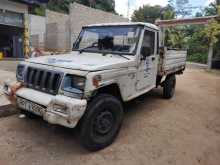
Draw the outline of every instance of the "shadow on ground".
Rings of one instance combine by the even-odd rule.
[[[88,154],[91,153],[81,147],[79,141],[78,134],[79,128],[72,129],[66,128],[61,126],[53,125],[47,123],[40,118],[34,119],[25,118],[16,120],[16,123],[13,129],[23,132],[28,132],[28,139],[32,139],[30,143],[35,143],[36,145],[40,144],[41,147],[45,147],[43,150],[49,152],[49,156],[54,153],[60,156],[70,153],[76,155]],[[150,104],[151,108],[156,99],[160,100],[162,99],[161,90],[155,89],[150,92],[139,97],[125,104],[125,121],[137,117],[143,113],[154,110],[153,108],[147,110],[143,107],[149,106]],[[10,106],[6,107],[1,107],[1,109],[8,108],[12,108],[12,112],[14,108]],[[24,145],[28,145],[27,141]],[[21,136],[23,135],[18,135]]]
[[[0,119],[2,117],[6,117],[19,113],[19,112],[16,107],[15,107],[11,104],[6,105],[0,106]]]

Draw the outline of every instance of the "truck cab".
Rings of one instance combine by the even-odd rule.
[[[185,68],[186,55],[186,51],[181,51],[169,50],[165,48],[160,48],[160,29],[153,24],[136,22],[138,23],[118,23],[89,25],[82,28],[78,38],[73,45],[73,49],[70,53],[58,55],[37,57],[28,59],[18,65],[17,72],[17,81],[15,85],[7,83],[4,86],[4,90],[7,95],[15,98],[17,107],[27,116],[39,115],[46,121],[52,124],[56,124],[71,128],[79,126],[79,134],[82,145],[86,148],[93,151],[101,149],[111,144],[116,137],[122,124],[124,110],[123,103],[133,99],[143,94],[160,85],[164,88],[164,98],[172,98],[174,94],[176,82],[175,75],[182,73]]]

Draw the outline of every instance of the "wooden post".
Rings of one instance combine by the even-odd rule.
[[[30,47],[29,38],[30,40],[29,35],[29,27],[28,14],[25,14],[24,21],[24,54],[25,58],[28,58],[29,56],[30,51]]]
[[[159,37],[160,42],[160,46],[165,45],[165,28],[164,27],[160,27],[160,39]]]
[[[208,69],[211,69],[212,68],[212,64],[213,52],[213,44],[210,44],[209,47],[208,53],[208,57],[207,61]]]

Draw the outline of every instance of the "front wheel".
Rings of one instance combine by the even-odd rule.
[[[172,98],[175,92],[176,80],[176,79],[175,75],[168,75],[165,80],[163,86],[163,94],[164,98],[168,99]]]
[[[121,126],[123,118],[123,108],[121,102],[115,97],[111,95],[105,94],[100,94],[100,95],[94,98],[89,104],[85,114],[80,122],[80,139],[83,146],[87,149],[91,151],[96,151],[104,148],[111,144],[117,136]]]

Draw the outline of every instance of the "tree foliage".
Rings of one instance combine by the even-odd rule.
[[[185,48],[186,42],[185,33],[184,35],[184,30],[180,28],[175,27],[177,28],[172,28],[166,29],[165,34],[165,45],[170,48],[176,48],[181,49]]]
[[[176,16],[176,14],[173,8],[172,7],[172,6],[167,5],[163,10],[161,18],[163,20],[174,19]]]
[[[187,26],[167,28],[165,31],[165,46],[172,48],[187,48],[188,56],[188,60],[202,63],[206,63],[209,45],[210,42],[214,44],[214,54],[220,57],[220,34],[219,23],[215,21],[216,22],[211,22],[208,26],[200,25],[187,25]],[[166,20],[167,19],[174,19],[180,16],[184,13],[178,13],[178,9],[176,6],[176,0],[169,0],[167,7],[160,7],[160,10],[155,10],[152,12],[147,12],[151,9],[154,9],[154,6],[144,6],[135,11],[132,17],[132,21],[154,22],[157,18]],[[195,13],[194,17],[209,16],[217,14],[217,5],[216,7],[217,2],[212,3],[203,10],[199,12]],[[190,6],[190,5],[185,2],[189,1],[177,1],[180,2],[184,2],[185,4],[183,6]],[[148,19],[153,18],[155,19]]]
[[[190,0],[168,0],[168,6],[172,7],[172,8],[176,15],[177,16],[185,17],[186,16],[192,15],[192,11],[190,7],[191,7],[189,1]]]
[[[145,5],[136,10],[134,12],[131,19],[132,19],[132,21],[136,22],[140,21],[145,22],[154,23],[156,19],[160,18],[161,17],[162,7],[158,5],[155,6]]]
[[[217,15],[218,13],[218,9],[216,4],[214,3],[210,3],[209,6],[207,6],[204,10],[204,15],[207,16]]]
[[[187,39],[186,45],[187,49],[187,59],[190,61],[202,63],[206,63],[207,59],[208,46],[207,41],[207,40],[201,32],[204,30],[204,25],[190,25],[185,27],[185,35]]]
[[[74,2],[76,0],[49,0],[48,5],[47,3],[47,8],[51,10],[59,12],[68,13],[69,11],[69,4]]]
[[[51,10],[64,13],[68,13],[69,11],[69,5],[74,2],[76,2],[84,5],[89,6],[93,8],[99,9],[104,11],[116,13],[115,10],[115,1],[113,0],[49,0],[49,1],[46,7],[42,6],[38,7],[34,7],[32,10],[32,13],[39,15],[43,15],[45,12],[45,10],[46,8]]]
[[[192,10],[188,7],[190,7],[189,4],[189,0],[176,0],[176,14],[182,17],[188,16],[192,14]]]
[[[37,7],[33,6],[34,7],[30,7],[29,9],[32,14],[35,14],[41,16],[45,16],[45,8],[46,10],[45,6],[41,6]]]
[[[208,43],[211,45],[213,45],[218,42],[220,33],[220,23],[215,20],[212,20],[205,28],[202,32],[207,39]]]

